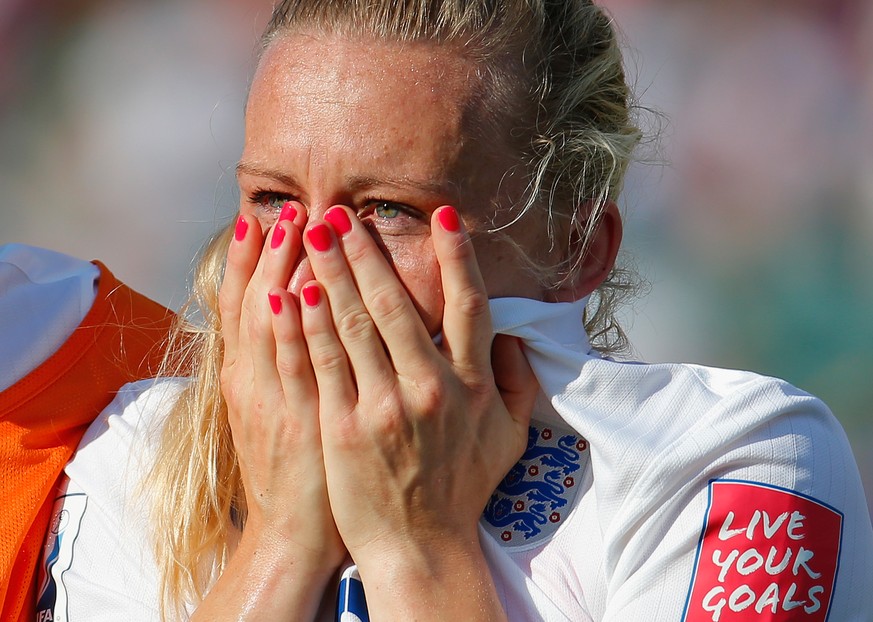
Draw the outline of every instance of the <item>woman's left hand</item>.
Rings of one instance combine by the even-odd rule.
[[[530,414],[539,386],[516,339],[501,335],[493,338],[487,295],[470,241],[453,207],[442,207],[431,217],[432,240],[440,266],[445,302],[442,343],[435,345],[407,293],[364,226],[349,209],[337,205],[326,213],[325,220],[342,223],[336,229],[322,222],[311,222],[303,239],[317,280],[303,287],[303,326],[318,387],[321,429],[330,504],[341,537],[361,571],[371,609],[381,601],[395,619],[400,611],[385,590],[402,593],[400,587],[419,580],[437,603],[439,591],[448,590],[449,600],[458,601],[459,589],[472,589],[471,598],[495,597],[478,539],[477,522],[490,495],[526,447]],[[325,251],[313,248],[312,237],[329,240]],[[465,608],[464,619],[471,619],[468,599],[460,599]],[[420,616],[425,603],[417,603],[415,616]],[[448,612],[442,608],[435,617],[445,619]]]

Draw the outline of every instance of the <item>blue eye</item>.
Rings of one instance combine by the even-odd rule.
[[[277,210],[281,209],[284,204],[289,200],[285,197],[273,193],[268,193],[261,197],[260,204],[267,208],[271,208]]]
[[[265,213],[278,212],[286,202],[293,198],[288,195],[265,190],[258,189],[251,193],[249,200],[251,204],[255,205]]]
[[[278,209],[281,209],[282,207],[288,200],[287,198],[283,197],[273,194],[267,198],[265,202],[271,207]]]
[[[382,236],[423,235],[429,233],[429,218],[427,214],[406,203],[375,198],[362,200],[362,207],[359,211],[359,216],[364,224],[376,235]]]
[[[401,214],[402,208],[401,206],[395,203],[384,201],[374,203],[374,213],[381,218],[392,219]]]

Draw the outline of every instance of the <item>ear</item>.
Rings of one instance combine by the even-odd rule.
[[[573,302],[591,294],[608,276],[614,266],[623,235],[622,219],[616,204],[608,200],[587,251],[580,265],[568,281],[559,289],[552,293],[554,302]],[[582,241],[574,232],[571,242],[577,249],[582,246]],[[591,207],[589,203],[583,209],[589,213]]]

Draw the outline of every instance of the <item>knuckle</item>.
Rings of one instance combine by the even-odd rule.
[[[270,325],[276,342],[279,347],[286,348],[296,348],[302,341],[302,335],[300,325],[295,318],[292,322],[284,321],[274,322],[271,318]]]
[[[230,292],[227,286],[222,286],[219,291],[218,298],[218,306],[220,315],[223,322],[239,317],[241,304],[238,296]]]
[[[347,340],[356,342],[372,338],[375,331],[375,327],[372,319],[368,313],[362,309],[358,309],[344,314],[339,317],[337,324],[337,329],[340,336]]]
[[[391,394],[378,402],[378,408],[372,411],[374,416],[367,417],[366,422],[370,435],[378,439],[389,446],[404,446],[412,436],[415,416],[410,412],[396,399],[396,395]]]
[[[493,397],[497,389],[493,379],[491,376],[474,375],[466,381],[466,388],[470,393],[472,403],[488,402]]]
[[[227,287],[229,283],[235,282],[237,276],[243,273],[245,269],[245,264],[243,259],[239,253],[232,252],[228,252],[225,262],[221,287],[223,288]]]
[[[269,320],[264,318],[263,314],[257,313],[247,309],[245,316],[244,325],[250,340],[253,342],[258,342],[264,339],[269,335],[272,335],[272,324]]]
[[[353,450],[358,447],[361,443],[362,432],[360,422],[354,413],[348,413],[343,416],[330,418],[330,443],[336,447],[346,451]]]
[[[335,347],[323,345],[325,346],[317,346],[311,349],[310,354],[310,358],[313,368],[327,372],[342,370],[346,363],[344,353]]]
[[[401,399],[398,393],[397,385],[393,377],[386,377],[369,386],[364,397],[366,409],[379,414],[379,417],[386,416],[390,416],[391,413],[398,414],[402,412]]]
[[[454,362],[455,374],[473,401],[480,399],[489,399],[497,389],[494,375],[491,366],[486,363],[472,362],[468,361],[460,362]]]
[[[459,292],[458,300],[456,302],[461,313],[469,317],[478,317],[489,314],[489,300],[486,292],[475,286],[470,285]]]
[[[373,315],[388,320],[392,320],[402,316],[406,311],[406,293],[398,288],[394,287],[382,287],[373,292],[370,302],[371,311]]]
[[[344,244],[343,251],[346,256],[348,265],[354,265],[360,261],[365,260],[370,249],[366,245],[360,244],[356,244],[353,242]]]
[[[280,376],[288,378],[293,377],[299,377],[306,373],[309,367],[308,360],[304,357],[287,354],[279,354],[276,361],[277,369]]]
[[[328,259],[323,259],[319,261],[318,280],[322,283],[328,285],[334,284],[343,280],[346,276],[348,269],[346,263],[352,261],[347,258],[345,262]]]
[[[233,367],[225,362],[220,369],[219,378],[220,385],[225,393],[232,384],[233,384],[234,376],[232,372]]]
[[[422,417],[431,417],[437,414],[446,402],[445,387],[442,383],[437,381],[435,376],[419,384],[419,395],[418,400],[421,410]]]
[[[413,435],[413,423],[401,409],[391,409],[381,415],[376,430],[374,430],[379,437],[385,440],[392,441],[392,445],[399,446],[406,445],[408,441]]]
[[[220,384],[222,397],[231,411],[235,411],[241,402],[241,395],[240,387],[236,375],[232,372],[232,368],[225,366],[220,373]]]
[[[219,378],[220,386],[224,389],[234,385],[239,375],[239,365],[237,362],[228,360],[226,355],[219,371]]]

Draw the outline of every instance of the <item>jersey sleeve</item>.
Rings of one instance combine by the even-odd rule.
[[[65,482],[56,501],[39,571],[37,619],[69,622],[131,620],[159,620],[159,598],[157,574],[149,532],[150,496],[142,487],[142,480],[151,465],[152,455],[164,416],[172,406],[183,383],[177,380],[149,380],[126,385],[86,432],[75,455],[65,469]]]
[[[0,244],[0,324],[3,328],[0,334],[0,390],[8,388],[27,375],[54,354],[80,324],[95,300],[100,269],[92,263],[45,249],[19,244]]]
[[[605,622],[652,619],[691,622],[733,622],[763,620],[771,622],[871,622],[873,613],[873,531],[859,475],[846,435],[824,403],[778,380],[766,378],[718,401],[679,437],[656,454],[624,500],[614,525],[606,527],[606,563],[610,576],[609,596],[602,618]]]

